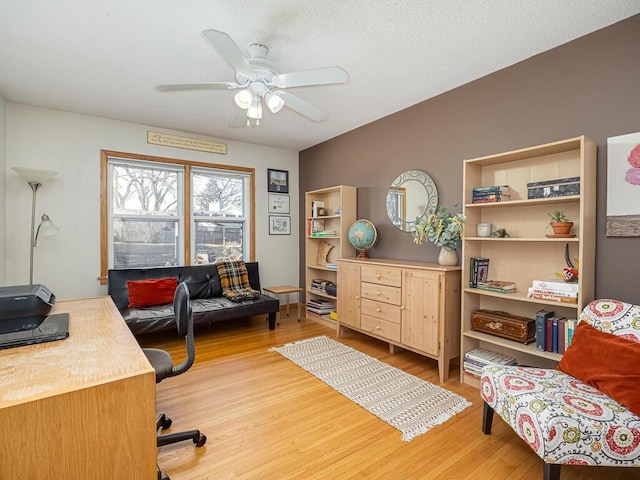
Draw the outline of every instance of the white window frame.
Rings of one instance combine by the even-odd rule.
[[[190,265],[194,263],[195,255],[194,249],[195,243],[195,222],[192,212],[192,198],[186,198],[191,192],[192,175],[191,170],[213,172],[243,177],[244,210],[243,247],[243,260],[253,262],[255,254],[255,209],[254,205],[255,177],[255,169],[245,167],[207,163],[105,150],[102,150],[100,167],[101,177],[101,204],[100,227],[101,242],[100,255],[100,274],[98,279],[102,285],[106,285],[108,269],[113,267],[113,211],[112,193],[110,189],[112,178],[112,172],[110,166],[111,159],[115,163],[125,163],[129,162],[133,165],[140,165],[147,164],[154,168],[158,168],[182,170],[178,188],[178,194],[182,200],[179,209],[179,250],[181,254],[178,265]],[[133,218],[144,218],[134,214]],[[158,216],[154,215],[152,219],[157,220]],[[185,228],[187,219],[189,228]],[[124,218],[124,214],[116,216]]]

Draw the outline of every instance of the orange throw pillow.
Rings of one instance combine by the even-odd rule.
[[[636,415],[640,416],[640,343],[629,340],[594,328],[585,321],[581,321],[576,328],[570,345],[559,364],[557,369],[586,383],[599,390],[626,407]]]
[[[167,304],[173,302],[174,295],[177,288],[177,278],[173,277],[171,278],[165,278],[135,281],[127,281],[127,285],[129,297],[129,308],[134,308]]]

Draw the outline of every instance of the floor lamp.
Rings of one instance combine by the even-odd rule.
[[[32,190],[32,205],[31,226],[30,249],[30,274],[29,283],[33,285],[33,266],[34,250],[37,245],[37,241],[40,234],[47,236],[54,235],[59,230],[46,214],[42,215],[41,220],[36,230],[35,226],[36,212],[36,196],[39,188],[57,174],[57,172],[49,170],[18,167],[13,167],[13,170],[19,174],[22,179],[26,181]]]

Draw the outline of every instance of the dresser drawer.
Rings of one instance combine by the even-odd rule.
[[[361,285],[361,296],[366,299],[369,299],[397,305],[401,304],[401,287],[396,287],[363,282]]]
[[[398,268],[389,267],[361,266],[361,278],[363,282],[379,284],[400,287],[402,278],[402,270]]]
[[[361,312],[362,314],[377,318],[394,323],[399,324],[401,317],[401,310],[399,306],[373,300],[365,299],[361,299]]]
[[[400,342],[400,324],[393,323],[365,315],[361,315],[361,329],[365,331],[395,342]]]

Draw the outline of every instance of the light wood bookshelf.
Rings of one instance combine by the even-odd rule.
[[[577,318],[584,306],[594,298],[596,175],[596,143],[585,135],[575,138],[465,161],[463,176],[463,212],[466,217],[466,227],[462,242],[462,281],[464,285],[462,293],[460,378],[463,383],[479,386],[478,380],[464,373],[462,361],[466,352],[479,347],[514,356],[519,364],[551,368],[556,367],[562,355],[537,350],[535,342],[528,345],[471,330],[471,320],[474,311],[480,309],[498,310],[533,318],[539,309],[553,310],[558,317]],[[533,280],[551,279],[566,266],[565,249],[568,244],[570,259],[579,266],[579,295],[577,304],[571,304],[528,298],[527,291]],[[476,257],[489,257],[489,279],[514,281],[518,287],[515,293],[502,294],[469,287],[470,259]],[[580,194],[571,196],[528,199],[527,183],[580,176]],[[473,187],[509,184],[511,192],[510,200],[493,203],[472,203]],[[562,209],[574,224],[573,230],[574,238],[547,238],[553,231],[547,227],[550,219],[547,213]],[[509,238],[476,237],[477,223],[490,223],[493,231],[504,227],[509,234]]]
[[[337,297],[310,287],[313,279],[323,279],[337,284],[337,269],[328,267],[318,262],[318,254],[324,243],[334,246],[329,252],[327,259],[328,263],[337,265],[337,259],[345,257],[355,257],[356,252],[348,239],[348,230],[357,219],[356,211],[357,207],[357,187],[341,185],[306,192],[305,197],[305,287],[306,299],[318,298],[337,302]],[[306,318],[326,325],[335,328],[337,323],[327,315],[318,315],[306,309]],[[336,236],[314,236],[311,230],[313,223],[317,220],[323,221],[325,230],[335,230]],[[320,216],[312,214],[312,203],[323,202],[326,215]]]

